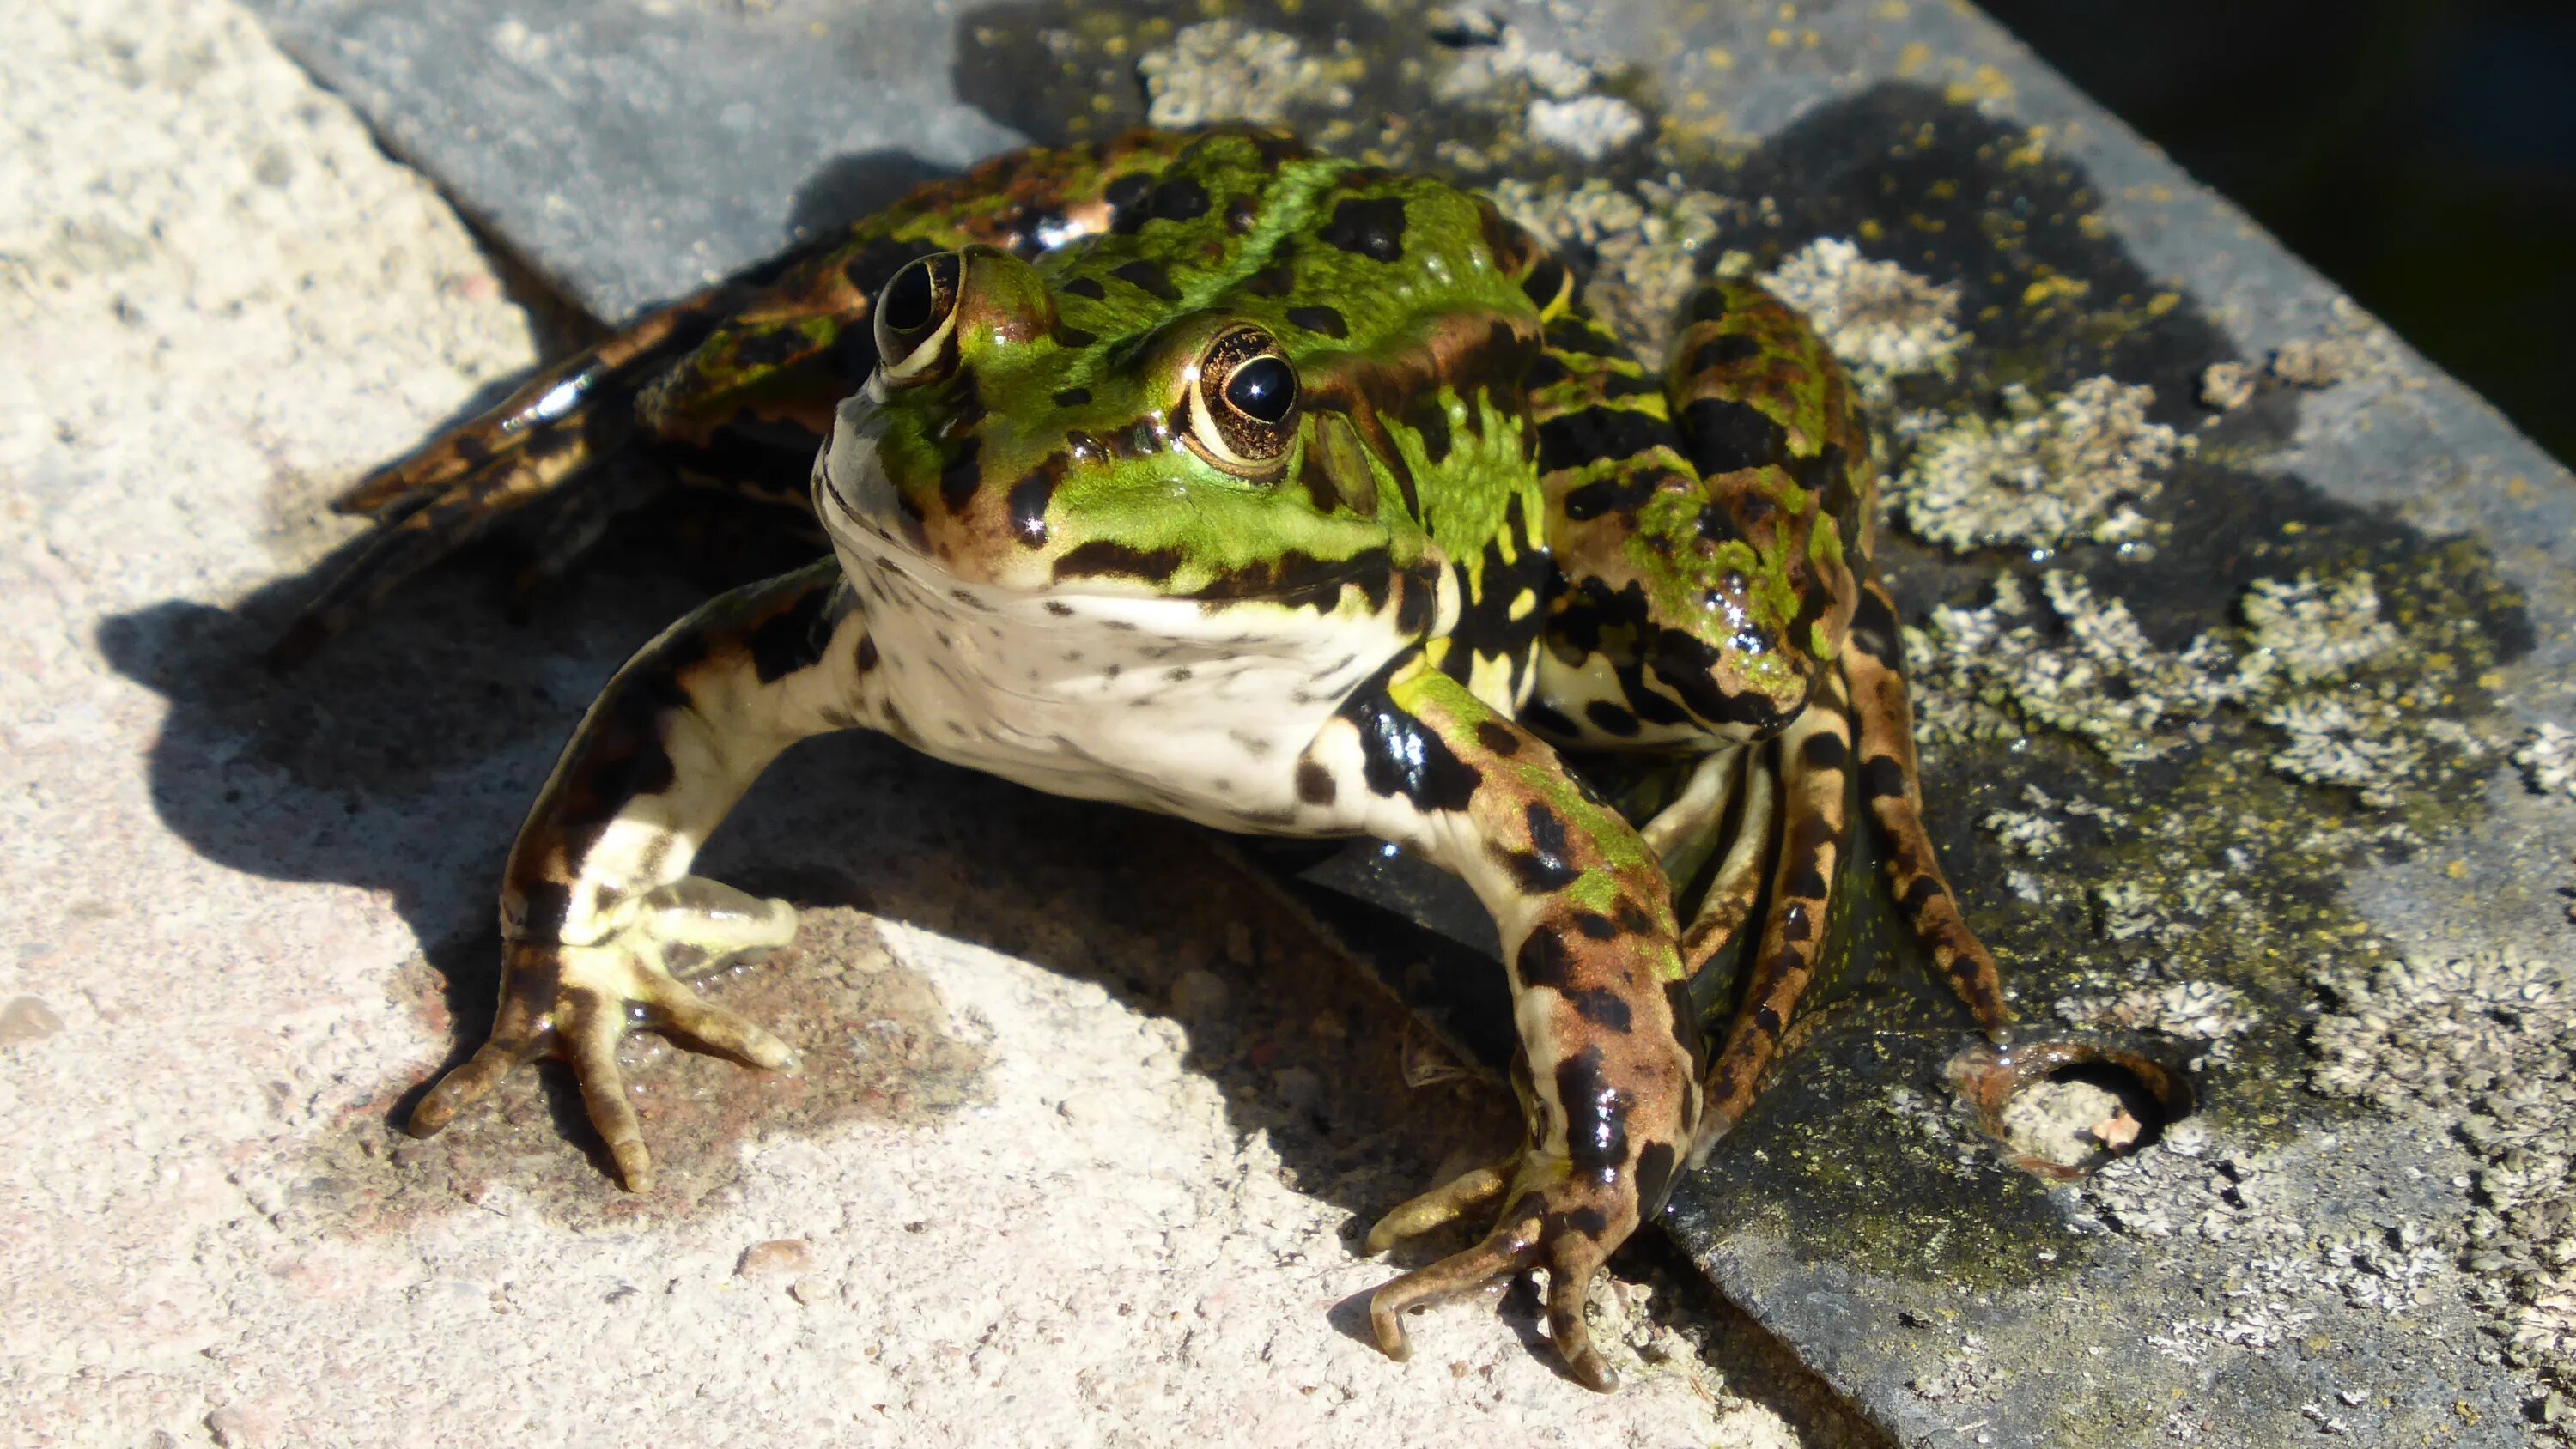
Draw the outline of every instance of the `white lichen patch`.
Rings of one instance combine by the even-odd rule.
[[[1957,552],[2000,544],[2052,550],[2074,541],[2125,542],[2144,537],[2150,526],[2132,505],[2152,499],[2161,487],[2161,477],[2186,444],[2172,429],[2148,418],[2153,390],[2098,376],[2044,399],[2015,383],[2001,391],[2002,418],[1964,417],[1922,439],[1889,493],[1909,531]]]
[[[2202,406],[2225,413],[2244,406],[2254,398],[2257,380],[2255,371],[2242,362],[2219,362],[2206,367],[2200,379],[2197,394]]]
[[[2060,1000],[2055,1013],[2070,1024],[2091,1029],[2149,1031],[2180,1039],[2222,1043],[2252,1027],[2256,1018],[2241,991],[2222,983],[2194,981],[2139,988],[2113,994],[2075,996]]]
[[[2295,581],[2259,580],[2250,586],[2240,606],[2249,630],[2251,649],[2239,666],[2240,689],[2264,688],[2276,671],[2296,686],[2337,678],[2396,650],[2401,640],[2395,628],[2380,619],[2380,603],[2371,575],[2359,571],[2329,586],[2303,572]]]
[[[2535,727],[2515,749],[2511,759],[2521,770],[2530,789],[2540,794],[2563,794],[2576,801],[2576,732],[2546,721]]]
[[[1487,95],[1520,80],[1539,96],[1558,101],[1572,100],[1588,91],[1596,78],[1592,66],[1562,51],[1531,46],[1520,30],[1480,10],[1434,11],[1431,16],[1435,29],[1457,35],[1464,43],[1456,64],[1434,84],[1434,95],[1442,100],[1457,101]]]
[[[2257,718],[2287,735],[2287,743],[2268,758],[2274,770],[2307,782],[2354,790],[2363,806],[2385,809],[2400,803],[2400,787],[2416,776],[2423,757],[2423,745],[2408,733],[2405,719],[2394,706],[2365,692],[2288,698],[2265,709]]]
[[[2571,1268],[2576,1266],[2576,1055],[2576,961],[2539,959],[2508,948],[2452,958],[2417,956],[2370,972],[2329,975],[2323,980],[2337,1007],[2315,1025],[2313,1085],[2333,1095],[2362,1099],[2391,1111],[2429,1110],[2446,1119],[2479,1160],[2467,1237],[2472,1296],[2516,1365],[2537,1369],[2562,1390],[2576,1387],[2576,1299],[2571,1299]]]
[[[1980,608],[1935,607],[1929,630],[1907,630],[1909,656],[1918,660],[1918,718],[1931,739],[2009,739],[2021,733],[2020,721],[2060,730],[2091,743],[2114,761],[2131,762],[2157,757],[2182,743],[2171,727],[2203,720],[2230,696],[2225,666],[2234,662],[2221,643],[2205,635],[2179,654],[2154,648],[2124,602],[2097,598],[2079,574],[2055,570],[2040,576],[2047,614],[2015,575],[1999,576],[1991,602]]]
[[[2156,648],[2123,602],[2098,598],[2077,573],[2053,570],[2039,576],[2043,600],[2034,601],[2015,575],[1998,578],[1993,599],[1982,608],[1935,607],[1928,629],[1907,631],[1909,656],[1917,660],[1918,723],[1927,742],[2011,739],[2029,724],[2055,729],[2085,740],[2119,763],[2151,759],[2206,735],[2206,721],[2228,704],[2284,737],[2267,762],[2284,777],[2354,791],[2363,804],[2380,810],[2397,806],[2435,747],[2471,757],[2490,748],[2462,723],[2431,713],[2432,703],[2401,672],[2403,637],[2386,621],[2370,574],[2255,581],[2239,603],[2244,629],[2204,632],[2179,652]]]
[[[1995,837],[2006,853],[2033,859],[2044,859],[2057,855],[2066,843],[2063,825],[2041,810],[2011,810],[1993,810],[1979,820],[1980,827]],[[2038,793],[2035,787],[2030,787],[2031,793]]]
[[[1881,398],[1893,377],[1929,372],[1950,375],[1970,337],[1956,325],[1961,296],[1955,286],[1937,284],[1896,264],[1868,258],[1849,240],[1827,237],[1814,240],[1761,279],[1764,286],[1806,316],[1867,397]]]
[[[1587,95],[1568,100],[1540,99],[1531,102],[1526,117],[1531,139],[1572,153],[1587,161],[1597,161],[1641,135],[1647,126],[1645,117],[1632,103],[1614,96]]]
[[[1686,188],[1676,177],[1640,183],[1633,192],[1596,178],[1572,187],[1554,179],[1541,185],[1513,178],[1497,183],[1487,192],[1503,214],[1579,265],[1587,254],[1592,260],[1584,294],[1588,303],[1632,346],[1648,357],[1660,356],[1682,304],[1701,273],[1699,258],[1717,238],[1733,203],[1708,192]]]
[[[1278,126],[1289,120],[1290,107],[1302,104],[1329,109],[1347,107],[1353,98],[1345,81],[1357,72],[1356,62],[1343,57],[1331,61],[1307,53],[1296,36],[1221,18],[1186,26],[1174,33],[1171,43],[1141,56],[1137,63],[1149,95],[1148,120],[1157,127],[1191,127],[1229,121]]]

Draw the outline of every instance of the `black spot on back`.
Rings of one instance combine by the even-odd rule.
[[[1069,408],[1083,405],[1090,402],[1092,394],[1088,388],[1078,386],[1062,389],[1054,393],[1051,400],[1055,406]]]
[[[1141,228],[1150,217],[1146,205],[1154,190],[1154,179],[1149,173],[1137,172],[1118,177],[1106,186],[1102,194],[1112,213],[1111,232],[1121,234],[1131,234]]]
[[[1718,399],[1700,399],[1687,404],[1681,421],[1688,455],[1707,477],[1784,462],[1787,450],[1786,433],[1776,421],[1746,402]]]
[[[1338,204],[1319,237],[1333,247],[1384,263],[1391,263],[1402,257],[1406,223],[1403,202],[1397,198],[1349,198]]]
[[[1760,355],[1763,345],[1751,334],[1726,334],[1697,348],[1685,366],[1688,373],[1698,373],[1750,360]]]
[[[1403,415],[1403,422],[1418,434],[1427,461],[1435,466],[1443,462],[1451,450],[1452,442],[1448,411],[1436,394],[1426,392],[1416,396],[1407,406]]]
[[[1206,214],[1210,207],[1210,200],[1203,186],[1193,179],[1186,177],[1176,177],[1165,180],[1153,189],[1148,220],[1178,222],[1192,221]]]
[[[1801,752],[1807,767],[1818,770],[1839,770],[1848,762],[1848,750],[1844,741],[1830,730],[1820,730],[1806,738]]]
[[[1329,306],[1311,305],[1288,308],[1285,314],[1286,319],[1291,325],[1337,339],[1347,338],[1348,332],[1346,321],[1342,313]]]
[[[1180,294],[1171,282],[1163,267],[1153,261],[1141,259],[1123,264],[1112,271],[1111,275],[1136,287],[1159,300],[1169,302],[1178,300]]]
[[[1007,500],[1014,537],[1024,546],[1034,548],[1043,546],[1050,536],[1046,516],[1054,492],[1063,480],[1066,465],[1060,454],[1013,485]]]
[[[1579,409],[1549,420],[1538,428],[1540,466],[1544,472],[1575,468],[1597,459],[1633,456],[1655,446],[1674,441],[1670,425],[1643,412],[1623,408],[1593,407]]]

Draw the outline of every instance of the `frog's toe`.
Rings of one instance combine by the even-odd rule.
[[[1509,1181],[1510,1161],[1471,1170],[1412,1199],[1384,1216],[1374,1225],[1365,1242],[1365,1251],[1371,1255],[1384,1254],[1400,1241],[1438,1228],[1499,1197]]]
[[[1551,1267],[1547,1306],[1551,1337],[1570,1374],[1587,1388],[1600,1393],[1613,1393],[1618,1387],[1618,1378],[1591,1342],[1582,1311],[1598,1265],[1561,1262]]]
[[[1617,1193],[1578,1178],[1549,1179],[1523,1162],[1479,1169],[1404,1204],[1376,1226],[1368,1242],[1372,1251],[1456,1218],[1477,1205],[1508,1194],[1510,1203],[1491,1232],[1473,1247],[1396,1278],[1378,1289],[1370,1301],[1370,1320],[1380,1349],[1399,1362],[1410,1355],[1402,1315],[1469,1292],[1504,1275],[1542,1267],[1548,1270],[1547,1314],[1552,1338],[1571,1376],[1588,1388],[1606,1393],[1616,1389],[1618,1379],[1592,1344],[1582,1314],[1592,1277],[1625,1233],[1611,1226],[1623,1217]]]
[[[616,1166],[620,1180],[630,1193],[649,1192],[655,1179],[651,1156],[643,1141],[641,1126],[615,1053],[626,1026],[622,1002],[605,993],[577,988],[567,991],[557,1013],[557,1028],[578,1080],[587,1113]]]
[[[590,1118],[630,1192],[650,1190],[654,1168],[616,1051],[635,1018],[761,1068],[794,1072],[797,1055],[777,1036],[706,997],[673,973],[677,969],[704,972],[790,943],[796,931],[795,911],[784,901],[758,898],[711,881],[688,878],[636,897],[604,940],[590,946],[511,940],[505,947],[502,1000],[490,1041],[427,1092],[406,1125],[413,1136],[431,1136],[530,1059],[552,1053],[571,1062]]]
[[[1472,1291],[1500,1276],[1533,1265],[1536,1246],[1535,1219],[1504,1223],[1473,1247],[1404,1274],[1380,1287],[1369,1299],[1370,1320],[1378,1345],[1392,1360],[1403,1361],[1410,1357],[1410,1343],[1401,1322],[1404,1314]]]
[[[710,1048],[762,1068],[793,1073],[799,1068],[795,1052],[776,1036],[736,1012],[709,1001],[689,985],[672,977],[647,977],[641,1002],[652,1025],[681,1033]]]
[[[484,1097],[530,1055],[520,1044],[505,1043],[496,1038],[477,1050],[470,1059],[444,1075],[418,1103],[406,1123],[406,1131],[415,1138],[426,1138],[445,1128],[461,1110]]]
[[[757,897],[723,883],[699,877],[690,877],[652,889],[635,902],[635,915],[624,931],[673,977],[701,976],[791,943],[798,929],[795,909],[783,899]]]

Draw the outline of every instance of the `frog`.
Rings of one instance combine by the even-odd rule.
[[[1685,303],[1664,365],[1650,368],[1584,301],[1581,277],[1485,197],[1442,181],[1324,154],[1274,130],[1218,127],[1019,151],[921,187],[877,215],[620,329],[361,482],[341,502],[378,526],[279,643],[281,659],[306,655],[377,597],[512,511],[551,501],[558,552],[597,532],[605,461],[646,446],[678,472],[802,507],[829,546],[813,564],[721,595],[642,647],[590,705],[525,820],[503,868],[500,1002],[487,1040],[419,1100],[408,1130],[433,1135],[532,1058],[563,1057],[625,1189],[650,1192],[655,1169],[616,1051],[639,1023],[766,1070],[796,1069],[783,1040],[691,985],[689,965],[750,959],[793,940],[795,908],[691,873],[696,851],[770,762],[798,740],[858,728],[1046,792],[1143,807],[1230,832],[1377,839],[1459,876],[1494,920],[1520,1045],[1509,1075],[1525,1126],[1518,1149],[1391,1208],[1365,1238],[1371,1255],[1483,1213],[1481,1238],[1389,1280],[1368,1302],[1378,1347],[1404,1360],[1409,1313],[1509,1275],[1544,1269],[1548,1333],[1568,1374],[1606,1393],[1617,1381],[1583,1321],[1590,1281],[1753,1104],[1821,958],[1841,864],[1874,829],[1898,911],[1988,1038],[2011,1020],[1995,961],[1967,924],[1926,833],[1896,608],[1873,563],[1876,471],[1854,388],[1810,325],[1751,280],[1704,278]],[[1591,757],[1666,761],[1683,783],[1632,822],[1575,763]],[[1725,960],[1741,979],[1725,1031],[1705,1031],[1690,988]],[[1708,880],[1685,918],[1672,879]]]

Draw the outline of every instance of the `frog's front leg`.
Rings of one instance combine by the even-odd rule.
[[[830,561],[725,595],[674,626],[623,667],[585,717],[518,836],[507,866],[500,910],[505,944],[501,1000],[489,1042],[428,1092],[409,1121],[414,1135],[432,1134],[523,1062],[553,1051],[572,1061],[588,1110],[630,1191],[649,1190],[653,1165],[614,1055],[635,1011],[647,1022],[766,1068],[791,1068],[794,1054],[772,1034],[704,998],[679,977],[692,967],[787,943],[795,932],[793,909],[687,874],[698,848],[776,754],[802,737],[874,720],[865,623],[836,563]]]
[[[1501,1218],[1477,1246],[1389,1282],[1372,1297],[1371,1317],[1380,1346],[1394,1358],[1408,1355],[1402,1313],[1521,1269],[1547,1267],[1550,1331],[1571,1372],[1587,1386],[1606,1391],[1616,1384],[1581,1320],[1586,1288],[1600,1264],[1662,1201],[1696,1127],[1698,1035],[1684,988],[1667,882],[1635,830],[1566,770],[1548,745],[1414,657],[1352,701],[1307,755],[1370,832],[1415,848],[1463,877],[1491,911],[1502,937],[1523,1051],[1514,1073],[1530,1134],[1519,1154],[1397,1208],[1369,1236],[1372,1253],[1496,1199]]]

